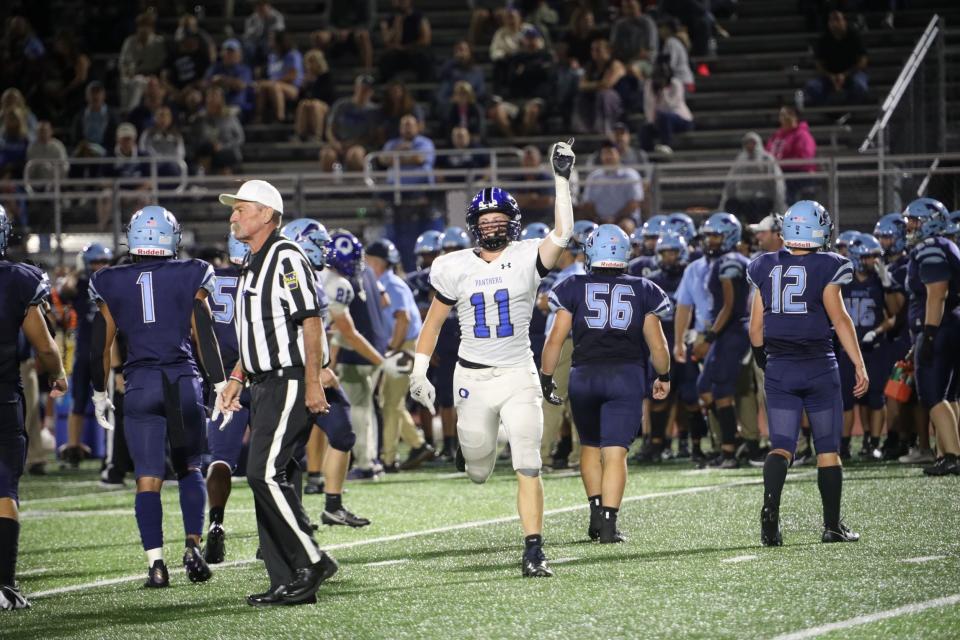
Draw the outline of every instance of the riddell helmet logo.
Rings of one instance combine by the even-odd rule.
[[[136,248],[136,255],[151,256],[163,256],[167,254],[167,250],[154,248]]]

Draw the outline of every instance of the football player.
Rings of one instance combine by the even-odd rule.
[[[960,251],[954,243],[940,236],[946,229],[948,212],[942,203],[931,198],[921,198],[910,203],[905,210],[908,243],[911,247],[906,286],[910,296],[908,313],[911,331],[915,337],[914,350],[914,367],[919,401],[929,412],[937,440],[939,457],[933,465],[923,469],[930,476],[960,475],[960,436],[958,432],[958,417],[952,404],[957,400],[960,363],[956,353],[960,347]]]
[[[198,363],[202,366],[218,397],[227,384],[207,297],[216,290],[212,265],[196,259],[176,260],[182,228],[172,213],[160,206],[148,206],[134,213],[127,228],[127,243],[134,262],[100,269],[90,281],[90,291],[101,312],[94,322],[90,355],[94,405],[98,423],[109,429],[106,412],[112,408],[105,391],[105,380],[111,369],[111,348],[119,330],[127,339],[127,356],[123,366],[125,382],[124,415],[127,442],[134,464],[137,488],[135,514],[148,564],[147,588],[169,587],[169,576],[163,557],[163,534],[160,492],[165,475],[167,443],[177,478],[186,539],[183,561],[189,580],[202,583],[212,576],[199,547],[203,528],[206,489],[200,469],[205,446],[204,404]],[[196,342],[199,362],[193,356]]]
[[[559,360],[562,345],[572,330],[574,343],[569,391],[574,420],[581,442],[581,475],[590,506],[589,537],[602,543],[619,543],[626,539],[616,526],[627,475],[626,456],[637,433],[645,390],[649,385],[654,401],[665,401],[670,389],[670,355],[660,320],[670,312],[670,302],[663,290],[648,280],[626,274],[630,249],[628,236],[616,225],[606,224],[599,227],[587,240],[585,249],[587,274],[573,276],[556,285],[549,296],[558,310],[545,348],[540,376],[543,395],[549,402],[560,404],[552,374]],[[651,380],[647,373],[648,357],[653,363],[655,377]]]
[[[37,267],[8,260],[6,252],[12,228],[5,209],[0,205],[0,291],[3,295],[3,302],[0,306],[0,610],[26,609],[30,606],[16,582],[16,570],[20,534],[19,511],[19,481],[24,469],[27,443],[24,420],[24,402],[20,369],[16,355],[18,341],[21,331],[35,351],[42,370],[47,372],[52,382],[50,394],[53,399],[62,396],[68,389],[66,375],[58,348],[48,328],[41,306],[50,293],[50,285],[47,275]]]
[[[628,273],[635,276],[644,276],[657,269],[656,256],[656,244],[668,220],[667,216],[658,214],[645,221],[639,231],[642,238],[642,244],[639,256],[630,261]]]
[[[836,240],[835,244],[837,251],[837,253],[844,257],[848,257],[849,244],[857,237],[859,232],[852,230],[847,230],[839,233]]]
[[[746,270],[749,260],[736,250],[741,234],[741,226],[738,220],[729,213],[719,212],[710,216],[701,229],[704,240],[704,251],[713,257],[706,279],[706,285],[712,301],[711,317],[712,323],[705,333],[703,341],[694,347],[694,356],[705,363],[697,383],[702,403],[716,416],[721,432],[721,454],[711,465],[724,469],[736,469],[740,466],[735,456],[737,429],[737,416],[735,404],[735,388],[741,368],[740,364],[750,347],[747,332],[749,289],[746,278]]]
[[[540,476],[542,464],[540,452],[543,424],[541,389],[530,349],[528,328],[533,310],[534,298],[541,278],[552,268],[573,234],[574,221],[569,181],[576,157],[569,143],[555,143],[550,154],[555,180],[555,227],[546,239],[519,241],[521,213],[513,197],[502,188],[486,188],[476,194],[467,210],[467,222],[478,248],[453,252],[436,259],[430,278],[436,293],[419,338],[411,384],[411,397],[432,409],[436,392],[425,376],[441,325],[452,307],[456,305],[461,328],[461,342],[454,381],[460,449],[468,476],[476,483],[484,483],[493,471],[497,453],[497,435],[501,421],[507,435],[518,482],[518,509],[526,543],[521,565],[524,577],[552,577],[543,549],[543,488]]]
[[[415,244],[414,251],[416,258],[417,270],[407,275],[407,282],[413,292],[422,318],[426,313],[430,304],[431,290],[429,284],[429,269],[436,257],[440,255],[441,249],[442,232],[435,230],[429,230],[417,237]]]
[[[750,338],[756,360],[764,370],[771,449],[763,466],[764,489],[761,517],[761,543],[765,546],[781,546],[782,542],[779,514],[782,490],[797,444],[802,415],[805,410],[811,424],[817,456],[818,484],[823,506],[824,528],[821,539],[824,543],[857,541],[861,537],[842,522],[840,515],[843,473],[838,451],[842,430],[842,394],[831,325],[855,368],[854,396],[859,397],[867,392],[869,380],[853,324],[844,306],[840,288],[853,278],[851,261],[827,250],[832,225],[829,213],[816,201],[799,201],[784,214],[783,233],[785,248],[775,253],[765,253],[750,263],[748,272],[751,284],[756,290],[751,307]]]

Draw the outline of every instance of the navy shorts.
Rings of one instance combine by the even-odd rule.
[[[733,323],[719,335],[711,347],[704,361],[704,366],[697,383],[697,389],[700,394],[710,393],[715,399],[735,396],[737,383],[742,367],[742,361],[750,348],[749,337],[745,327],[739,323]]]
[[[433,383],[436,391],[436,400],[439,407],[444,408],[453,408],[455,399],[454,396],[454,386],[453,382],[457,361],[457,357],[456,353],[438,352],[438,365],[429,369],[433,376],[431,382]]]
[[[89,353],[89,349],[78,345],[75,353],[82,357],[75,357],[71,376],[70,387],[72,402],[71,413],[75,415],[86,415],[88,406],[91,400],[93,392],[89,359],[81,356]]]
[[[686,362],[682,363],[678,363],[674,361],[671,372],[672,381],[671,386],[671,390],[675,389],[681,402],[686,405],[697,405],[699,401],[699,395],[697,389],[697,384],[700,373],[699,365],[688,358]]]
[[[327,436],[329,445],[334,449],[343,452],[351,451],[356,441],[356,436],[352,428],[350,417],[350,410],[351,406],[345,394],[338,388],[324,388],[325,395],[330,408],[328,414],[321,414],[316,417],[316,424]]]
[[[219,427],[222,420],[222,416],[216,421],[207,421],[207,438],[211,464],[215,462],[222,462],[227,464],[232,472],[236,470],[239,463],[243,442],[243,438],[249,423],[249,415],[250,397],[249,388],[242,391],[240,398],[242,408],[233,414],[230,422],[222,432]]]
[[[169,373],[151,369],[138,369],[129,372],[126,378],[124,405],[124,424],[128,447],[132,458],[136,477],[165,477],[167,444],[170,444],[170,455],[175,471],[180,475],[190,468],[200,468],[205,448],[206,420],[201,381],[195,374],[182,372]]]
[[[605,363],[573,366],[570,374],[569,397],[572,414],[582,445],[596,447],[620,446],[628,449],[640,430],[642,419],[642,405],[646,390],[646,365],[638,363]]]
[[[946,314],[935,338],[932,362],[924,367],[919,360],[919,336],[914,351],[915,378],[919,401],[929,409],[944,401],[952,402],[957,400],[960,387],[960,355],[960,321]]]
[[[0,404],[0,498],[10,498],[19,504],[19,481],[23,474],[26,458],[27,444],[24,426],[24,407],[22,397],[20,401]]]
[[[838,349],[837,357],[840,375],[840,381],[843,404],[843,411],[851,411],[855,405],[866,405],[872,410],[882,409],[885,405],[884,389],[890,374],[890,362],[888,353],[889,345],[882,343],[872,349],[862,351],[869,379],[868,393],[857,399],[853,392],[856,380],[854,365],[842,348]]]
[[[834,358],[823,357],[819,359],[798,361],[778,359],[768,360],[765,372],[765,387],[771,448],[795,452],[804,410],[808,416],[817,454],[838,452],[842,430],[842,402],[838,364]]]

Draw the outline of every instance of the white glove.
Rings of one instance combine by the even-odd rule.
[[[382,365],[385,375],[392,377],[398,377],[411,374],[414,362],[413,357],[408,352],[402,351],[396,351],[386,356]]]
[[[431,415],[435,415],[435,397],[436,393],[434,387],[427,378],[427,372],[429,365],[430,357],[426,354],[420,353],[416,353],[414,357],[414,361],[411,373],[410,394],[412,398],[426,408],[427,408]]]
[[[551,148],[550,153],[551,165],[555,176],[569,180],[574,166],[576,157],[572,147],[574,141],[572,137],[566,142],[557,142]]]
[[[880,277],[883,288],[888,289],[892,287],[893,283],[892,278],[886,265],[880,258],[875,263],[875,269],[879,277]]]
[[[114,427],[107,418],[107,411],[114,411],[114,407],[106,391],[94,391],[92,397],[94,404],[96,420],[100,426],[106,430],[112,431]]]
[[[861,343],[867,345],[872,343],[876,339],[878,334],[875,330],[871,330],[865,334],[861,340]]]
[[[211,414],[211,420],[215,422],[221,415],[220,406],[220,398],[224,390],[228,386],[228,381],[225,380],[215,384],[213,388],[215,393],[214,405]],[[226,428],[232,418],[233,412],[231,411],[222,412],[223,418],[219,426],[219,430],[222,431]]]

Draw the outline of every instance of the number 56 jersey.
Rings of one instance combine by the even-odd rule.
[[[496,259],[488,263],[472,249],[464,249],[437,257],[430,269],[430,283],[441,302],[456,307],[462,336],[458,356],[472,363],[495,367],[525,366],[533,358],[529,337],[529,328],[537,289],[545,270],[539,260],[539,239],[511,242]]]
[[[853,269],[850,261],[836,253],[824,252],[794,255],[784,248],[777,252],[766,253],[754,259],[748,266],[748,280],[757,288],[762,298],[764,313],[764,347],[770,359],[803,360],[826,357],[834,358],[833,335],[832,326],[823,304],[823,292],[829,284],[842,286],[852,281]]]

